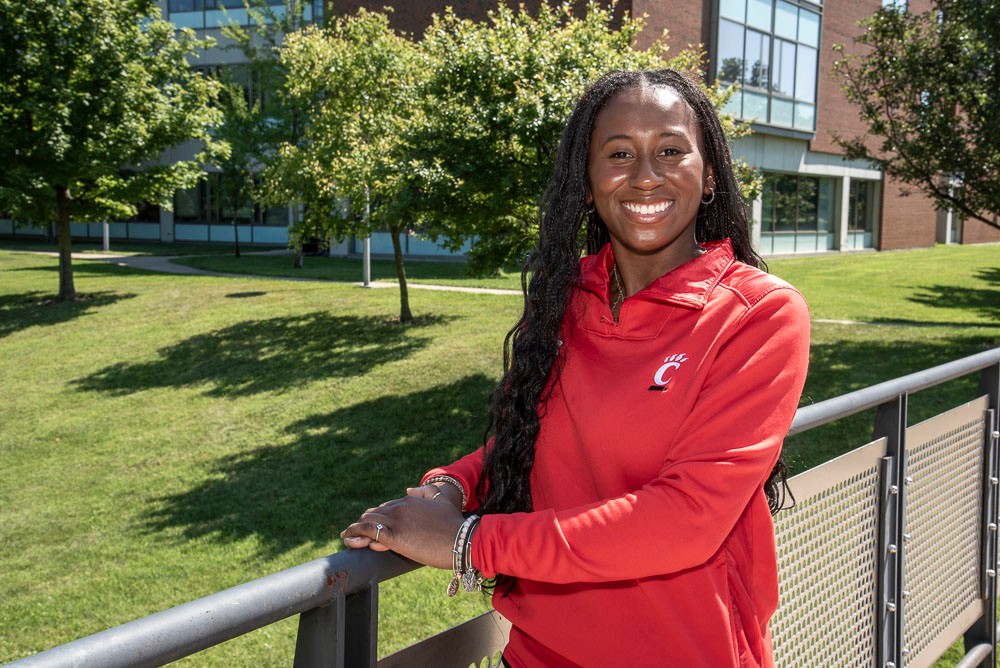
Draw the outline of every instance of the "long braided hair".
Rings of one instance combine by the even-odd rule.
[[[596,117],[607,102],[626,91],[643,87],[665,86],[677,92],[692,108],[702,133],[705,163],[713,166],[716,191],[711,206],[702,205],[697,215],[696,236],[699,243],[730,238],[737,259],[749,265],[766,269],[765,263],[751,246],[746,207],[740,195],[728,145],[715,109],[699,85],[685,75],[672,70],[644,71],[613,71],[596,80],[580,98],[569,119],[558,149],[554,171],[540,203],[539,240],[521,275],[525,301],[523,314],[504,341],[504,374],[490,397],[490,419],[486,434],[495,437],[485,456],[484,470],[476,491],[482,514],[528,512],[533,508],[529,481],[540,423],[539,406],[544,403],[557,367],[560,331],[566,310],[579,276],[579,258],[584,246],[588,254],[596,253],[611,239],[607,228],[596,212],[588,212],[586,203],[587,167],[591,133]],[[787,469],[780,458],[764,487],[772,514],[784,505]]]

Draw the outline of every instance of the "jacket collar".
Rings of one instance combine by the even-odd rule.
[[[629,298],[668,303],[692,309],[701,309],[707,304],[712,292],[735,260],[732,245],[729,239],[701,243],[706,252],[661,276],[644,289]],[[580,287],[607,301],[609,278],[615,261],[610,243],[604,246],[598,254],[581,258]]]

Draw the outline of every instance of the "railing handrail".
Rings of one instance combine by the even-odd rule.
[[[788,433],[791,435],[802,432],[880,405],[903,393],[913,393],[981,370],[1000,361],[1000,348],[994,348],[989,350],[854,391],[799,408]]]
[[[9,664],[10,668],[84,666],[119,667],[158,666],[208,648],[291,616],[324,605],[341,592],[347,595],[361,591],[375,583],[395,577],[416,569],[422,565],[389,552],[345,550],[177,606],[24,658]]]
[[[28,668],[74,666],[128,667],[155,666],[184,657],[283,619],[325,605],[340,593],[347,595],[360,592],[373,585],[419,568],[419,564],[387,552],[346,550],[329,556],[314,560],[65,644],[13,662],[9,668]],[[1000,347],[989,350],[800,408],[796,414],[789,434],[799,433],[882,404],[901,394],[919,391],[1000,363]]]

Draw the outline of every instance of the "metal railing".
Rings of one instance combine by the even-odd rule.
[[[796,413],[791,435],[876,407],[873,442],[790,480],[797,506],[776,518],[782,604],[772,623],[778,665],[870,665],[882,668],[930,665],[942,650],[963,636],[967,652],[959,667],[996,666],[998,486],[1000,482],[997,423],[1000,412],[1000,347],[802,408]],[[69,666],[159,666],[294,615],[300,615],[294,665],[304,667],[477,666],[504,646],[509,625],[495,613],[486,614],[377,661],[378,583],[420,567],[391,553],[347,550],[190,602],[14,662],[10,668]],[[909,394],[980,371],[978,398],[917,425],[906,425]]]

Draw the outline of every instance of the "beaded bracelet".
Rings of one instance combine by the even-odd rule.
[[[464,511],[466,507],[468,498],[463,485],[456,479],[450,476],[444,475],[438,475],[427,479],[423,484],[425,485],[440,482],[448,483],[456,487],[460,491],[462,499],[461,510]]]
[[[471,547],[471,534],[478,525],[480,519],[478,515],[472,514],[461,525],[456,535],[452,552],[453,577],[447,588],[448,597],[453,597],[458,591],[460,583],[465,591],[473,592],[481,589],[482,577],[472,566],[469,558]]]

